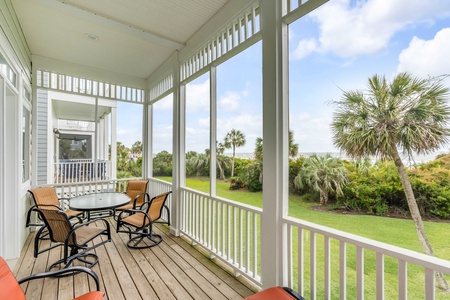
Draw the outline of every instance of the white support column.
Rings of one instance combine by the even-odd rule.
[[[103,118],[104,126],[104,142],[103,147],[104,154],[103,158],[104,160],[108,160],[108,148],[110,129],[110,124],[108,115],[107,115]]]
[[[186,111],[185,104],[186,98],[185,89],[185,85],[180,84],[180,68],[178,55],[178,51],[175,57],[174,68],[173,91],[173,152],[172,185],[173,190],[172,197],[171,223],[170,230],[171,234],[177,236],[180,234],[181,216],[181,196],[180,187],[185,187],[185,135],[186,117],[185,119]]]
[[[105,132],[104,120],[102,116],[98,121],[98,128],[97,137],[98,135],[97,144],[98,144],[97,149],[98,149],[97,158],[100,160],[104,159],[104,152],[103,152]]]
[[[6,238],[6,227],[7,229],[6,216],[7,213],[6,208],[6,185],[5,183],[7,175],[5,166],[6,162],[6,154],[5,156],[7,142],[6,144],[6,106],[5,93],[4,80],[0,75],[0,256],[6,257],[6,245],[8,244]]]
[[[211,196],[216,196],[216,175],[217,171],[216,160],[216,153],[217,129],[217,85],[216,66],[211,66],[210,71],[210,192]]]
[[[142,145],[143,145],[142,149],[143,167],[143,174],[142,174],[144,178],[148,178],[153,176],[153,105],[148,105],[148,91],[146,95],[147,100],[145,105],[143,107],[143,141]]]
[[[112,106],[111,111],[111,176],[114,180],[117,176],[117,112],[117,108]]]
[[[0,167],[2,188],[0,191],[0,219],[2,231],[0,236],[1,248],[1,255],[6,259],[13,259],[19,257],[22,244],[20,240],[21,222],[21,217],[19,203],[22,199],[19,194],[21,182],[20,171],[22,164],[20,145],[21,130],[18,116],[21,116],[21,103],[18,99],[18,96],[13,89],[8,87],[6,83],[0,76],[0,105],[1,121],[0,125],[1,131],[0,137],[1,157]]]
[[[283,244],[286,239],[286,232],[282,225],[282,218],[288,214],[288,124],[288,62],[287,25],[282,22],[282,18],[285,1],[261,0],[262,53],[263,63],[263,175],[263,212],[261,220],[261,244],[261,272],[263,288],[286,284],[287,274],[287,266],[286,259],[283,255]]]

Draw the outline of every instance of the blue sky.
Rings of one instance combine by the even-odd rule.
[[[450,74],[450,0],[369,0],[365,1],[331,0],[320,8],[289,26],[289,70],[290,126],[294,133],[295,142],[299,144],[299,152],[337,152],[332,143],[330,128],[333,107],[327,104],[331,100],[340,99],[343,90],[363,89],[369,77],[375,74],[385,75],[389,79],[402,70],[423,77]],[[222,141],[226,133],[234,128],[246,134],[247,144],[236,151],[243,153],[253,152],[256,138],[262,136],[262,124],[261,41],[253,46],[219,66],[217,70],[218,82],[218,140]],[[187,150],[202,152],[209,147],[209,75],[205,74],[187,85]],[[170,97],[155,105],[154,152],[165,150],[171,152],[172,136],[172,104]],[[128,144],[124,139],[139,140],[139,133],[135,136],[135,131],[130,128],[132,121],[128,118],[121,119],[119,107],[118,123],[119,127],[118,140]],[[442,151],[449,151],[449,144]]]

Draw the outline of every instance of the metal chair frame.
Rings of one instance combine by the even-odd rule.
[[[153,223],[160,223],[170,225],[170,212],[166,204],[167,199],[171,192],[170,190],[169,192],[163,193],[154,197],[149,201],[144,203],[139,209],[135,209],[125,210],[120,213],[117,218],[117,226],[116,231],[119,233],[127,233],[129,236],[129,240],[126,245],[131,248],[140,249],[152,247],[158,245],[162,240],[162,236],[153,232]],[[162,197],[164,197],[161,203],[155,204],[160,206],[156,212],[151,212],[153,203]],[[167,210],[168,221],[160,221],[163,209]],[[132,219],[138,219],[138,221],[132,222]],[[147,240],[149,240],[151,244],[146,244]],[[152,219],[151,214],[155,217]],[[133,238],[132,235],[136,235]]]
[[[63,210],[54,210],[59,207],[52,205],[44,205],[40,204],[36,209],[48,229],[51,241],[58,244],[52,246],[45,250],[53,249],[59,246],[63,246],[63,258],[55,262],[46,269],[49,271],[58,265],[65,264],[61,269],[67,268],[72,264],[74,260],[78,260],[86,264],[90,268],[98,262],[98,255],[88,252],[106,243],[111,241],[110,225],[108,221],[104,219],[96,219],[73,226],[68,217]],[[105,230],[97,230],[91,234],[88,238],[81,242],[77,238],[77,231],[95,222],[102,222],[105,226]],[[55,213],[61,216],[61,220],[65,221],[65,227],[61,228],[56,228],[57,225],[53,224],[49,219],[49,215]],[[100,235],[105,235],[106,239],[94,244],[91,246],[87,245]],[[56,232],[66,234],[64,241],[57,238]],[[92,260],[86,258],[91,256]]]

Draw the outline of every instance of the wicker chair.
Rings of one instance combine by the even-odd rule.
[[[107,220],[103,219],[96,219],[73,226],[65,212],[61,210],[56,210],[54,205],[39,205],[37,210],[48,228],[51,241],[57,243],[50,248],[63,246],[63,258],[57,261],[48,267],[46,271],[51,271],[53,268],[63,264],[61,269],[69,267],[75,259],[85,263],[89,268],[95,265],[98,261],[98,256],[93,253],[89,253],[91,250],[111,241],[110,226]],[[94,222],[103,223],[104,227],[98,226],[88,226]],[[106,238],[100,239],[94,241],[94,239],[102,235]],[[91,260],[86,259],[90,256]]]
[[[26,226],[39,226],[40,228],[37,232],[35,236],[34,247],[34,255],[35,259],[40,253],[53,249],[51,247],[39,251],[39,241],[46,238],[48,234],[47,228],[44,223],[31,223],[31,217],[33,213],[37,213],[36,208],[40,205],[53,205],[47,209],[53,209],[57,210],[63,206],[61,202],[64,198],[59,199],[54,188],[52,187],[42,187],[40,188],[31,189],[27,192],[29,192],[35,204],[29,210],[27,215],[27,219]],[[85,217],[83,212],[70,210],[66,210],[65,212],[69,219],[75,219],[77,223],[82,223]]]
[[[158,245],[162,240],[161,236],[153,232],[153,223],[164,223],[170,225],[169,210],[165,204],[167,199],[171,192],[163,193],[154,197],[149,201],[141,205],[140,209],[135,209],[125,210],[120,213],[117,218],[117,232],[129,233],[129,240],[127,243],[128,247],[140,249],[152,247]],[[160,221],[163,209],[167,210],[168,221]]]
[[[149,196],[147,192],[147,188],[149,180],[129,180],[126,189],[125,194],[127,194],[131,199],[130,203],[122,206],[115,209],[114,214],[115,218],[117,216],[116,212],[119,212],[132,209],[136,209],[140,207],[143,203],[149,201]]]

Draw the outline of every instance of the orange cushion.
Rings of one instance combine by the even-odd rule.
[[[15,278],[5,260],[0,256],[0,299],[13,299],[26,300],[25,295],[22,290],[22,289]]]
[[[88,293],[87,293],[76,298],[73,300],[99,300],[103,299],[105,293],[97,291],[93,291]]]
[[[247,300],[262,300],[264,299],[269,300],[273,299],[274,300],[297,300],[282,288],[280,287],[272,287],[267,289],[266,289],[244,299]]]

